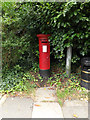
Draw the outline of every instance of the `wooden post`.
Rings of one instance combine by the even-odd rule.
[[[66,73],[70,79],[71,69],[71,63],[72,51],[72,47],[70,46],[71,47],[67,47],[67,51],[66,64]]]

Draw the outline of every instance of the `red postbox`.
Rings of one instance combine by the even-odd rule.
[[[48,41],[48,37],[51,35],[48,34],[38,34],[37,36],[39,40],[39,63],[40,75],[43,77],[49,77],[50,75],[50,42]]]

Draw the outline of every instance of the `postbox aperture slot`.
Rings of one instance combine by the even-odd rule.
[[[40,39],[42,43],[47,43],[47,39]]]
[[[42,43],[47,43],[47,41],[42,41]]]
[[[42,52],[47,52],[47,45],[43,45],[42,48]]]

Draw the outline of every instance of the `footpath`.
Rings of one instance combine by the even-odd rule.
[[[3,118],[62,118],[62,120],[64,120],[64,118],[88,118],[90,113],[89,109],[90,103],[89,106],[87,101],[76,100],[72,100],[68,101],[66,100],[63,106],[61,107],[58,102],[56,95],[56,91],[54,87],[41,87],[36,90],[36,94],[34,99],[33,99],[29,97],[7,97],[6,95],[2,97],[0,95],[0,120]]]

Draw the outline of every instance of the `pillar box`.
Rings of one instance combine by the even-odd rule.
[[[44,77],[49,77],[50,75],[50,42],[48,41],[48,37],[51,35],[48,34],[38,34],[37,36],[39,40],[39,68],[40,70],[39,71],[41,76]]]

